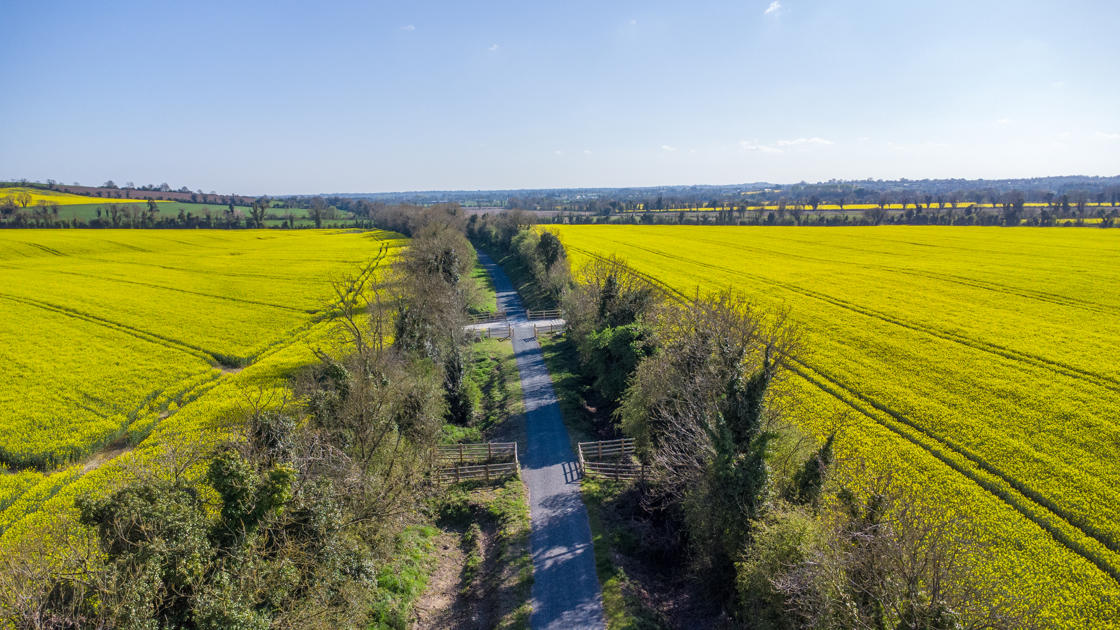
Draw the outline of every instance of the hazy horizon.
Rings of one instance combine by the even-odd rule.
[[[406,5],[347,2],[319,5],[204,2],[181,7],[140,3],[17,3],[7,8],[8,33],[0,45],[0,69],[20,85],[19,97],[0,103],[0,176],[98,185],[108,179],[246,194],[290,194],[720,185],[765,181],[780,184],[848,179],[993,179],[1066,175],[1116,176],[1120,141],[1120,86],[1109,80],[1120,63],[1120,50],[1109,46],[1120,5],[1106,2],[949,2],[922,4],[879,1],[842,6],[805,0],[735,2],[528,5],[520,3]]]

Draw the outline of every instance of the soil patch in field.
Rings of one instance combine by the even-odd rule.
[[[123,438],[90,456],[83,465],[83,474],[94,470],[109,461],[132,450],[132,446],[128,444],[127,439]]]

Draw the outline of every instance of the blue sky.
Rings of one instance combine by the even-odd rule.
[[[7,89],[0,103],[0,176],[98,184],[109,179],[251,194],[678,184],[815,181],[836,178],[1012,177],[1069,174],[1120,174],[1120,53],[1115,41],[1120,2],[742,0],[731,2],[585,2],[581,0],[498,2],[63,2],[7,0],[4,9],[0,67]]]

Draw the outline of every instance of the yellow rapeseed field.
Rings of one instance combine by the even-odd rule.
[[[735,288],[770,308],[787,309],[804,336],[806,352],[793,363],[789,386],[803,394],[796,420],[819,437],[840,425],[840,457],[893,468],[948,514],[958,514],[987,546],[982,552],[986,576],[1040,604],[1042,626],[1106,629],[1120,622],[1120,321],[1120,230],[889,226],[876,228],[620,226],[555,226],[576,267],[595,257],[618,254],[648,278],[682,297],[701,291]]]
[[[19,206],[23,206],[22,201],[27,201],[27,207],[33,207],[44,203],[62,206],[69,205],[79,205],[111,202],[116,203],[146,203],[145,198],[135,199],[95,197],[28,187],[0,187],[0,204],[8,200]]]
[[[0,383],[0,541],[8,541],[72,508],[76,495],[105,488],[124,468],[161,456],[169,446],[210,437],[223,419],[244,409],[251,397],[279,402],[285,394],[286,379],[295,369],[314,361],[313,348],[329,349],[334,341],[328,313],[332,279],[372,259],[389,262],[405,240],[389,232],[269,231],[0,230],[0,360],[6,375]]]
[[[888,210],[903,210],[917,207],[914,201],[906,204],[898,203],[847,203],[842,206],[835,203],[820,203],[816,209],[822,211],[861,211],[882,208]],[[977,203],[969,201],[958,201],[955,207],[945,201],[940,208],[936,202],[928,209],[945,210],[953,209],[962,210],[969,207],[991,210],[1000,208],[1000,204],[986,203]],[[715,207],[685,208],[670,208],[648,211],[660,213],[691,212],[696,211],[707,212],[733,210],[728,206],[719,206]],[[743,206],[748,211],[777,211],[780,206],[776,202],[767,204],[750,204]],[[1027,202],[1022,205],[1031,208],[1046,208],[1051,204],[1040,202]],[[1111,203],[1087,202],[1086,207],[1097,208],[1101,207],[1112,208]],[[791,202],[786,204],[787,209],[797,207],[807,209],[811,207],[807,204],[796,204]],[[644,207],[631,212],[644,212]],[[925,208],[925,202],[921,201],[922,207]]]

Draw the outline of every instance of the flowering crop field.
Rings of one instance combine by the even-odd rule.
[[[919,487],[931,502],[958,516],[984,544],[982,566],[990,578],[1040,604],[1041,625],[1075,628],[1116,627],[1120,620],[1120,327],[1120,230],[887,226],[875,228],[606,226],[555,226],[576,268],[594,257],[616,254],[653,281],[682,296],[729,288],[746,293],[763,306],[787,310],[803,335],[806,351],[792,363],[788,385],[803,394],[797,420],[818,437],[841,425],[839,452],[874,465],[890,466]]]
[[[18,203],[20,195],[24,193],[28,195],[30,207],[42,203],[54,204],[59,206],[89,204],[94,203],[145,203],[146,199],[128,199],[124,198],[114,199],[95,197],[57,191],[25,187],[0,187],[0,202],[10,198],[13,203]]]
[[[846,203],[842,205],[831,203],[821,203],[815,209],[823,211],[859,211],[880,208],[888,210],[904,210],[908,208],[917,208],[916,202],[908,202],[907,204],[899,203]],[[724,206],[648,209],[643,207],[626,211],[634,213],[640,212],[673,213],[698,211],[705,212],[732,210],[732,207]],[[969,201],[958,201],[956,207],[945,201],[942,206],[934,206],[933,209],[963,209],[969,207],[980,209],[999,209],[1001,205],[992,203],[980,203]],[[781,207],[778,203],[756,204],[748,204],[743,205],[748,211],[760,211],[777,210]],[[1113,208],[1115,204],[1100,202],[1086,202],[1086,207],[1097,208]],[[1052,204],[1041,202],[1026,202],[1023,206],[1031,208],[1046,208]],[[792,207],[796,206],[808,208],[809,204],[803,203],[799,204],[787,203],[785,207]],[[924,208],[930,210],[928,205]]]
[[[287,374],[314,360],[313,347],[328,349],[334,340],[327,313],[333,294],[330,280],[374,258],[387,263],[406,241],[390,232],[267,231],[0,230],[0,360],[6,374],[0,385],[0,535],[6,538],[71,506],[77,493],[102,486],[127,465],[157,456],[167,445],[207,433],[246,404],[248,395],[281,399]]]

